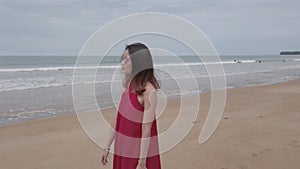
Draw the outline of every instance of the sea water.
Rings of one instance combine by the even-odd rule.
[[[112,82],[121,84],[122,78],[120,67],[120,56],[106,56],[100,61],[98,57],[76,67],[77,56],[0,56],[0,125],[4,125],[66,114],[75,113],[73,101],[72,85],[86,85],[81,82],[91,83],[95,83],[95,94],[99,109],[110,107],[115,105],[111,92]],[[185,96],[207,92],[211,90],[210,79],[212,76],[207,71],[206,66],[212,64],[221,63],[224,69],[224,73],[226,80],[226,88],[263,85],[277,83],[300,78],[300,56],[260,55],[248,55],[240,56],[234,55],[228,56],[220,56],[220,62],[213,61],[206,63],[201,62],[206,58],[211,56],[181,56],[177,59],[170,57],[153,58],[155,63],[156,74],[161,84],[161,91],[168,97],[175,97]],[[79,69],[93,69],[97,71],[93,74],[89,74],[82,76],[78,82],[73,79],[74,68]],[[185,88],[179,85],[183,83],[189,79],[194,79],[198,87],[190,88]],[[95,80],[91,82],[84,79],[90,79],[90,76]],[[91,102],[87,99],[86,105]],[[100,62],[95,65],[95,61]]]

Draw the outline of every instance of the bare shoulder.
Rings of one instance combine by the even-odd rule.
[[[126,89],[122,86],[121,94],[123,94],[124,93]]]
[[[151,84],[153,83],[147,82],[146,81],[145,89],[146,89],[145,93],[148,94],[149,94],[156,91],[155,87]]]
[[[156,91],[157,91],[155,87],[151,84],[153,83],[147,82],[145,86],[145,90],[146,89],[142,96],[143,98],[143,100],[146,106],[148,102],[148,106],[150,104],[153,104],[153,102],[156,102]]]

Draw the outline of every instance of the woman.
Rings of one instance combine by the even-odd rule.
[[[115,132],[111,134],[102,157],[102,164],[105,165],[108,163],[108,156],[111,143],[115,140],[114,148],[113,169],[160,169],[161,167],[159,150],[158,147],[157,128],[155,112],[157,102],[156,91],[160,87],[158,82],[154,75],[152,56],[148,47],[141,43],[134,43],[126,47],[122,57],[122,72],[125,76],[123,82],[124,89],[119,106],[117,117],[115,124]]]

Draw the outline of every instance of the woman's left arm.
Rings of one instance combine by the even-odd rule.
[[[157,99],[156,90],[151,83],[147,83],[146,88],[145,86],[146,90],[143,94],[144,108],[144,112],[142,128],[142,134],[140,151],[140,155],[138,164],[137,168],[146,168],[146,160],[148,153],[151,136],[151,132],[152,124],[155,119],[155,112],[157,104]]]

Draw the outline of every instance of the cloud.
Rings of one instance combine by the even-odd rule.
[[[298,11],[299,1],[295,0],[280,1],[278,0],[248,0],[240,1],[234,0],[214,1],[210,0],[198,1],[194,0],[190,1],[168,0],[163,2],[158,0],[150,1],[126,1],[108,0],[104,1],[94,0],[85,1],[81,0],[12,0],[1,2],[0,9],[0,34],[1,38],[0,55],[11,54],[77,54],[84,43],[92,33],[105,24],[113,20],[126,15],[139,12],[164,12],[183,17],[194,24],[207,34],[221,54],[236,53],[250,53],[277,54],[278,49],[297,48],[300,43],[299,34],[300,13]]]

